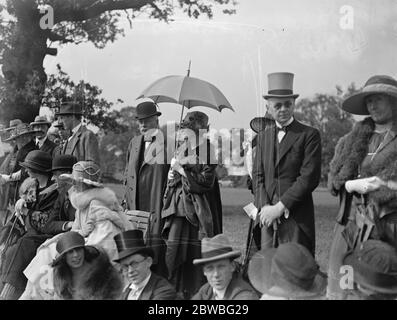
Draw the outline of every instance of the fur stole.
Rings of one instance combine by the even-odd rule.
[[[357,123],[351,132],[344,136],[339,140],[335,150],[335,154],[330,164],[330,171],[328,177],[328,188],[333,195],[337,195],[347,180],[356,179],[359,173],[360,166],[366,156],[370,139],[374,132],[375,124],[371,118],[367,118],[362,121]],[[390,150],[382,159],[382,161],[373,161],[370,166],[361,169],[360,176],[363,177],[377,176],[385,181],[392,180],[397,181],[397,150]],[[368,198],[373,200],[379,205],[387,205],[397,208],[397,193],[385,187],[381,187],[380,189],[369,194]],[[395,124],[392,130],[397,133]]]
[[[123,209],[119,204],[116,196],[114,192],[110,189],[106,187],[101,188],[92,188],[80,193],[77,193],[72,190],[69,193],[70,200],[73,206],[76,210],[83,211],[89,210],[90,215],[94,217],[96,222],[107,220],[109,220],[119,228],[122,230],[126,230],[126,221],[123,215]]]

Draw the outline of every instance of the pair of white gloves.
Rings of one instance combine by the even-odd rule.
[[[386,182],[379,178],[375,176],[372,177],[365,178],[361,178],[363,179],[350,180],[345,183],[345,187],[346,189],[349,193],[356,192],[360,194],[366,194],[370,192],[378,190],[381,186],[385,186],[390,187],[389,185],[391,185],[395,184],[397,188],[397,183],[395,182],[389,181],[391,182]]]

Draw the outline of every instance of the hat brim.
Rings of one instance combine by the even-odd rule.
[[[73,182],[78,182],[82,183],[96,187],[103,187],[104,185],[102,183],[94,181],[84,178],[79,179],[75,179],[73,176],[73,174],[61,174],[59,177],[60,180],[63,181],[73,184]]]
[[[56,116],[69,115],[83,115],[83,112],[63,112],[59,113],[55,113]]]
[[[51,170],[51,172],[56,171],[69,171],[71,172],[73,170],[72,167],[52,167]]]
[[[270,248],[265,250],[256,252],[252,257],[249,263],[248,270],[248,277],[253,287],[259,292],[264,293],[270,289],[271,285],[271,278],[270,276],[272,260],[277,248]]]
[[[369,95],[378,94],[384,94],[392,96],[397,98],[397,88],[396,91],[377,90],[365,91],[358,93],[347,98],[342,102],[342,108],[343,110],[352,114],[359,115],[370,115],[366,106],[365,102],[365,98],[369,96]]]
[[[299,97],[299,94],[282,95],[266,94],[268,95],[263,95],[264,100],[265,99],[274,98],[293,98],[295,99]]]
[[[51,172],[51,168],[49,169],[45,169],[45,168],[38,165],[33,164],[35,163],[26,162],[24,161],[19,163],[21,167],[25,168],[26,169],[30,169],[41,172],[47,173]]]
[[[137,120],[141,120],[149,118],[155,116],[159,116],[163,113],[159,112],[154,113],[149,115],[141,116],[135,116],[136,121]]]
[[[114,262],[119,263],[124,259],[133,255],[138,254],[142,254],[140,253],[146,254],[153,258],[154,258],[154,252],[151,248],[147,247],[143,248],[133,248],[125,250],[119,253],[118,258],[113,260]]]
[[[375,272],[359,262],[361,261],[355,256],[354,252],[352,252],[347,254],[343,261],[344,264],[352,266],[354,271],[354,282],[358,284],[364,288],[378,293],[385,294],[397,294],[397,278],[395,275],[394,279],[395,285],[391,285],[390,287],[384,287],[377,285],[373,282],[370,281],[369,275]]]
[[[12,136],[2,141],[5,142],[6,142],[14,140],[24,135],[30,135],[28,134],[32,135],[42,132],[41,130],[30,130],[32,131],[24,132],[23,133],[13,136]]]
[[[59,254],[58,253],[56,257],[53,261],[51,265],[53,267],[59,264],[65,254],[70,251],[74,249],[80,248],[91,247],[91,246],[80,245],[76,245],[71,247]],[[93,247],[93,248],[97,249],[94,247]]]
[[[47,121],[43,122],[45,121],[41,122],[34,122],[30,123],[30,126],[40,125],[44,125],[42,124],[49,126],[51,126],[52,123]]]
[[[235,259],[241,256],[241,252],[237,251],[231,251],[229,252],[211,257],[198,259],[194,259],[193,262],[194,265],[199,265],[219,260],[226,259]]]
[[[313,298],[325,295],[326,291],[327,283],[327,277],[320,272],[319,271],[316,275],[311,288],[307,290],[296,290],[292,291],[283,289],[275,286],[272,287],[264,293],[270,296],[286,298],[299,299],[306,299]]]

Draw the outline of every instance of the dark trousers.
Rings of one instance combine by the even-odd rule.
[[[37,248],[49,237],[46,235],[34,235],[26,234],[21,238],[13,245],[8,248],[4,255],[3,260],[1,274],[1,278],[2,282],[11,284],[13,286],[18,290],[24,290],[26,286],[27,280],[23,273],[24,270],[29,264],[36,254]]]
[[[293,218],[289,217],[288,219],[282,218],[281,223],[282,224],[278,224],[277,237],[277,243],[280,244],[289,242],[293,242],[298,243],[306,247],[312,254],[314,257],[315,251],[315,244],[299,226]],[[264,226],[260,229],[259,225],[254,228],[254,239],[257,249],[259,250],[273,247],[274,239],[274,231],[273,226],[268,227]]]

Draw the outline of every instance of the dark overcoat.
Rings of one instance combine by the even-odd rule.
[[[314,207],[312,193],[319,183],[321,174],[321,138],[318,130],[294,120],[288,127],[287,132],[282,141],[278,144],[275,122],[271,121],[274,125],[269,125],[258,134],[258,142],[256,155],[253,168],[253,179],[255,204],[259,212],[264,205],[274,205],[280,200],[289,211],[288,221],[283,217],[280,228],[282,230],[284,224],[289,227],[282,236],[281,242],[287,241],[296,237],[297,242],[301,242],[302,236],[296,236],[299,232],[306,239],[301,244],[307,247],[314,255],[315,240]],[[263,243],[263,233],[255,233],[255,243]],[[264,230],[271,230],[272,226]]]

